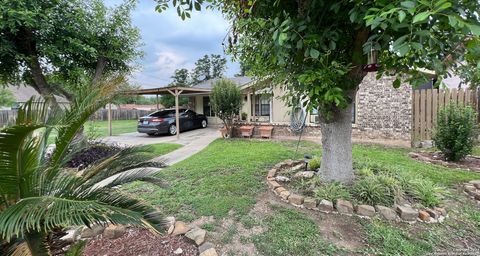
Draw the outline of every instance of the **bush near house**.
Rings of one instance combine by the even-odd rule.
[[[215,82],[210,98],[211,98],[211,102],[212,108],[215,114],[223,121],[224,125],[227,130],[227,137],[232,137],[233,127],[233,120],[235,116],[239,113],[242,105],[242,96],[240,90],[234,82],[224,79],[222,79]]]
[[[472,153],[473,148],[478,127],[476,123],[476,112],[469,106],[463,106],[454,104],[450,104],[439,111],[437,118],[436,130],[435,130],[433,138],[435,145],[444,155],[447,161],[458,161],[462,159],[467,155]]]

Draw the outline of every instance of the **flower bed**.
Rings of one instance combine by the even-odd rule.
[[[176,221],[175,217],[167,217],[165,221],[168,231],[166,235],[160,235],[152,233],[145,229],[134,228],[121,225],[94,225],[90,228],[84,227],[72,228],[65,232],[66,234],[58,240],[68,244],[73,244],[80,240],[87,241],[84,251],[84,255],[109,255],[113,253],[117,255],[187,255],[216,256],[217,254],[214,244],[206,241],[207,235],[207,231],[194,225],[189,225],[181,221]],[[63,248],[68,249],[69,245]]]
[[[376,216],[383,218],[390,221],[401,221],[411,223],[419,221],[430,223],[441,222],[448,214],[444,208],[436,207],[417,207],[421,204],[415,204],[416,207],[412,206],[412,201],[397,202],[391,205],[375,204],[370,204],[362,202],[359,198],[374,198],[372,195],[350,195],[347,188],[338,183],[321,183],[318,175],[313,171],[305,170],[305,163],[301,161],[286,160],[274,166],[268,173],[266,178],[269,187],[280,199],[297,207],[304,208],[314,211],[318,211],[326,213],[337,213],[349,215],[356,215],[365,218],[370,218]],[[315,192],[311,190],[302,190],[302,185],[297,185],[307,179],[311,183],[317,183],[318,188]],[[360,179],[350,188],[356,193],[360,191],[362,179]],[[335,197],[330,195],[340,195]]]

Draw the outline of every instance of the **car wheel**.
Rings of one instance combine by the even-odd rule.
[[[170,135],[176,135],[177,131],[177,129],[176,125],[173,124],[169,126],[169,130],[168,130]]]
[[[206,120],[202,120],[201,125],[202,128],[206,128],[207,126],[207,121]]]
[[[155,136],[157,134],[155,133],[147,133],[148,136]]]

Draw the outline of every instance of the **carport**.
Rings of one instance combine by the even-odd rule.
[[[173,95],[175,98],[175,105],[176,114],[175,116],[176,118],[177,132],[176,136],[178,140],[180,138],[179,105],[179,95],[189,96],[193,96],[197,94],[203,94],[212,92],[210,89],[201,88],[179,87],[158,87],[160,88],[143,89],[133,90],[125,92],[125,94],[130,95],[156,95],[157,109],[159,105],[159,95]],[[112,120],[111,115],[111,109],[109,106],[108,118],[109,126],[108,124],[109,130],[109,134],[111,135]]]

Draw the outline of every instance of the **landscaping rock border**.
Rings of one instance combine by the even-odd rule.
[[[167,234],[173,236],[183,235],[192,241],[197,247],[199,251],[199,256],[218,256],[214,244],[206,241],[207,235],[207,231],[195,225],[190,225],[181,221],[176,221],[175,217],[171,216],[165,218],[165,224],[168,228]],[[95,224],[91,228],[85,227],[81,227],[71,228],[66,231],[66,235],[60,239],[64,241],[71,242],[72,244],[79,240],[90,240],[102,234],[102,237],[114,240],[124,235],[126,231],[127,226],[110,224],[108,225],[103,225]],[[173,253],[178,254],[182,254],[182,248],[179,248]]]
[[[473,180],[469,182],[464,184],[463,186],[463,190],[466,195],[474,200],[479,204],[480,204],[480,180]]]
[[[269,187],[281,200],[290,204],[296,207],[303,208],[313,211],[319,211],[325,213],[337,213],[350,216],[355,215],[359,217],[368,219],[377,216],[386,220],[391,221],[411,223],[419,222],[430,223],[436,223],[441,222],[448,216],[446,210],[443,208],[434,207],[433,209],[428,208],[422,209],[415,209],[411,206],[407,204],[403,205],[394,205],[392,208],[380,205],[373,206],[369,205],[354,205],[351,201],[339,199],[335,202],[324,199],[320,201],[314,198],[296,194],[289,191],[279,183],[283,179],[277,179],[284,176],[277,175],[282,168],[291,168],[299,170],[298,166],[305,166],[305,162],[301,160],[296,161],[289,159],[276,164],[273,168],[268,171],[266,180]],[[473,193],[473,197],[480,202],[480,180],[467,183],[470,193]]]
[[[450,168],[454,168],[468,170],[474,172],[480,172],[480,166],[474,166],[476,162],[480,161],[480,157],[471,155],[466,156],[462,164],[462,161],[458,163],[446,161],[440,158],[434,158],[437,156],[441,154],[442,153],[436,152],[428,152],[423,151],[419,152],[411,152],[407,155],[412,158],[425,163],[429,163],[439,165]],[[471,161],[474,163],[466,164],[464,163],[469,161]],[[434,154],[433,157],[424,154]]]

